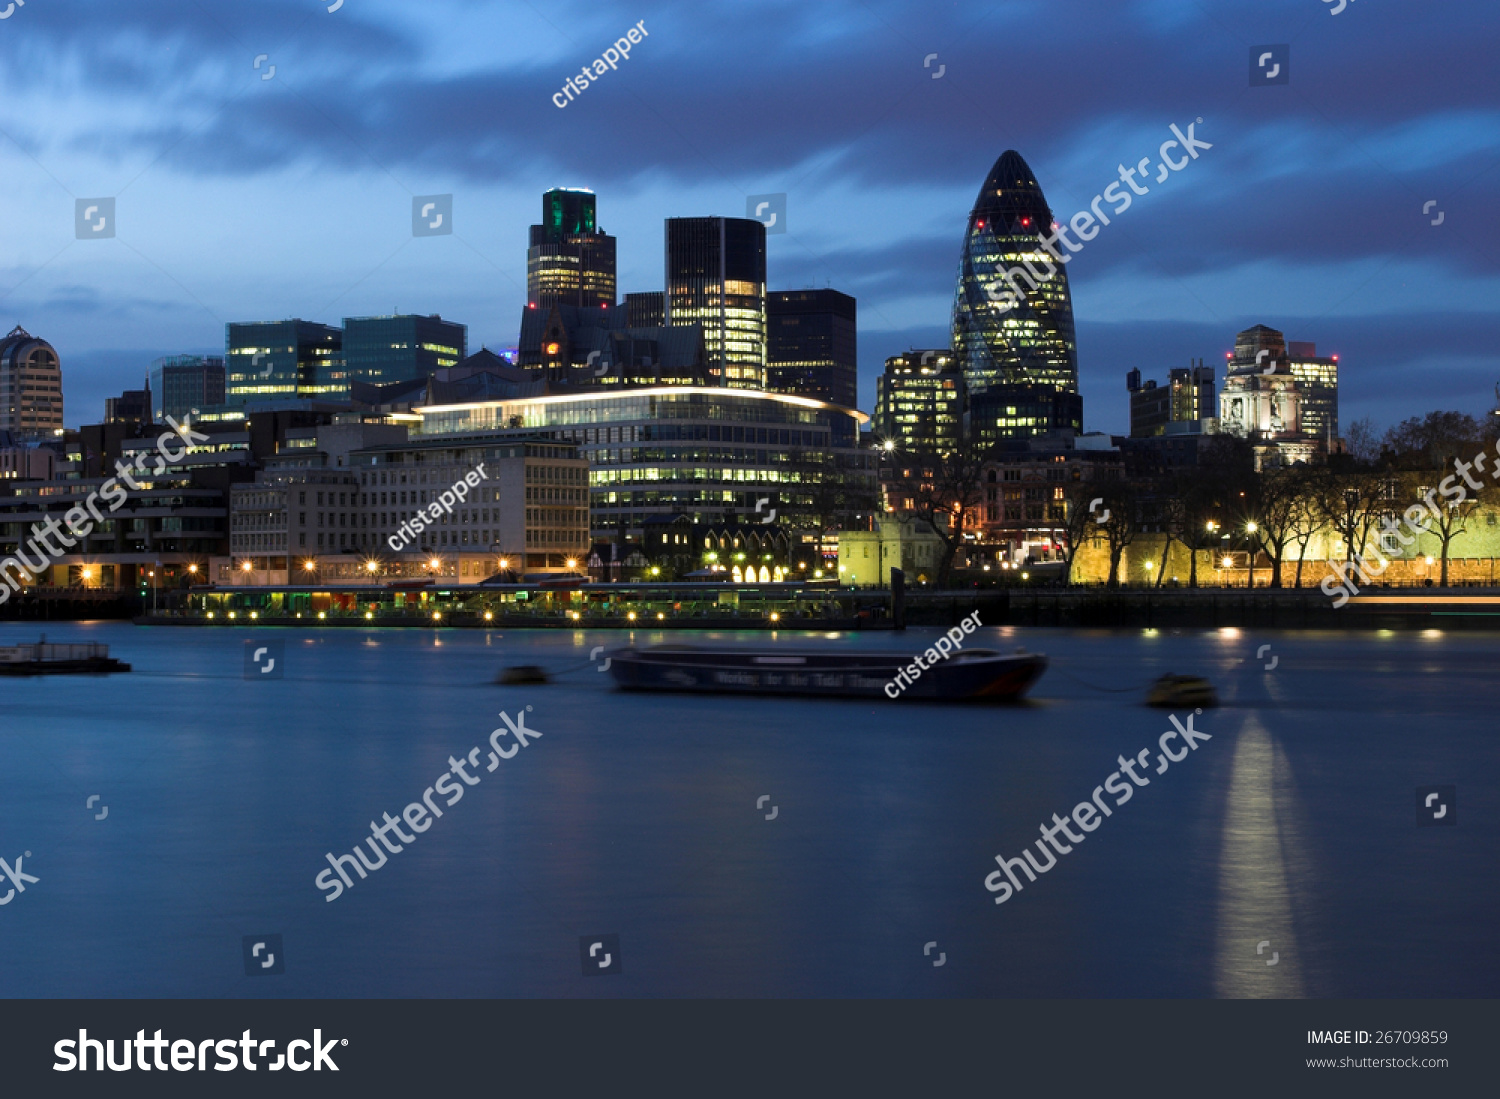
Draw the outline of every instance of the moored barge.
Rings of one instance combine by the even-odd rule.
[[[1019,700],[1046,670],[1047,657],[1022,651],[1008,655],[993,650],[975,649],[961,651],[911,674],[914,657],[900,652],[793,651],[777,649],[721,649],[687,646],[656,646],[648,648],[625,648],[611,652],[609,669],[618,685],[628,690],[896,699],[904,701],[1002,702]]]

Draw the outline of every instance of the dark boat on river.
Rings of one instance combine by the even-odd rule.
[[[107,645],[95,643],[73,644],[48,644],[44,634],[38,643],[0,647],[0,676],[28,676],[58,674],[106,674],[131,671],[131,666],[109,656]]]
[[[872,698],[924,701],[991,702],[1016,701],[1041,676],[1047,665],[1046,656],[1019,651],[1011,655],[984,649],[962,650],[925,668],[903,688],[895,676],[912,665],[914,656],[899,652],[796,651],[776,649],[718,649],[688,646],[657,646],[643,649],[627,648],[610,652],[610,671],[621,688],[630,690]]]

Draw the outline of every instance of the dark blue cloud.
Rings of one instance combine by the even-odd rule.
[[[0,309],[49,327],[81,384],[108,390],[138,383],[104,375],[118,346],[196,349],[229,317],[385,309],[392,299],[469,322],[476,342],[512,342],[524,273],[524,229],[541,190],[560,181],[593,187],[637,290],[658,287],[661,216],[741,212],[746,193],[788,191],[791,235],[772,240],[772,282],[784,286],[831,284],[859,296],[866,400],[885,354],[945,341],[960,234],[975,190],[1006,147],[1025,155],[1060,217],[1081,209],[1115,178],[1116,165],[1155,155],[1170,126],[1193,123],[1214,148],[1134,204],[1071,264],[1090,424],[1123,428],[1122,374],[1219,354],[1240,327],[1263,321],[1321,345],[1345,344],[1345,414],[1386,418],[1487,397],[1482,334],[1492,328],[1500,238],[1500,69],[1493,65],[1500,14],[1492,6],[1439,0],[1416,7],[1353,2],[1336,18],[1320,0],[1070,0],[934,6],[907,0],[670,5],[351,1],[330,15],[329,1],[74,0],[66,5],[30,4],[0,30],[0,169],[21,185],[7,204],[18,237],[0,274]],[[150,227],[150,305],[122,271],[74,251],[46,266],[66,238],[30,230],[79,194],[123,193],[122,214]],[[409,249],[388,265],[409,193],[457,192],[468,252]],[[549,96],[639,19],[650,33],[630,58],[562,110]],[[1292,79],[1285,87],[1249,87],[1250,48],[1289,43]],[[320,202],[337,208],[309,225],[297,211]],[[264,82],[251,62],[264,53],[278,71]],[[70,397],[70,422],[97,414]]]

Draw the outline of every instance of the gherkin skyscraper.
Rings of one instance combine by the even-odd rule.
[[[1077,393],[1077,359],[1073,313],[1066,269],[1038,239],[1054,234],[1053,214],[1029,166],[1017,152],[1009,149],[995,162],[971,210],[961,256],[952,321],[953,351],[971,395],[1002,386],[1025,385]],[[1050,238],[1047,242],[1064,258],[1070,253]]]

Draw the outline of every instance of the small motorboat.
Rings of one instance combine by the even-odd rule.
[[[794,651],[778,649],[719,649],[685,646],[656,646],[647,648],[626,648],[610,653],[610,671],[619,685],[628,690],[873,698],[900,700],[1001,702],[1018,700],[1046,669],[1047,657],[1022,651],[1010,655],[983,649],[964,650],[914,670],[914,656],[900,652]]]
[[[1206,679],[1199,676],[1167,674],[1155,681],[1148,693],[1147,705],[1160,708],[1178,709],[1218,707],[1218,699],[1212,684]]]
[[[75,644],[48,644],[44,634],[38,643],[0,647],[0,675],[15,676],[29,676],[55,674],[106,674],[131,671],[131,666],[108,656],[108,645],[95,643]]]

